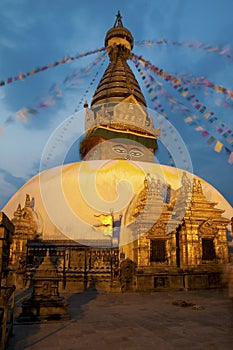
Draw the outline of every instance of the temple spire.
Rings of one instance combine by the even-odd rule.
[[[130,30],[123,26],[122,17],[119,10],[114,25],[107,31],[104,42],[110,61],[96,89],[92,99],[90,109],[85,102],[86,114],[85,125],[86,135],[80,145],[80,152],[82,159],[88,160],[101,159],[128,159],[154,162],[154,152],[157,148],[156,138],[158,134],[158,130],[154,128],[153,120],[149,118],[146,107],[146,101],[136,78],[127,61],[130,58],[134,43],[134,39]],[[140,152],[128,151],[132,148],[136,146],[140,148]],[[123,149],[118,149],[119,141],[112,141],[117,139],[121,139],[125,142],[120,142]]]

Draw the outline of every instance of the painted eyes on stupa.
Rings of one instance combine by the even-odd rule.
[[[128,150],[124,147],[120,145],[117,145],[113,147],[112,148],[115,153],[122,154],[127,154],[128,152]]]
[[[120,155],[125,155],[126,159],[131,159],[133,157],[139,157],[143,156],[143,152],[137,148],[133,148],[129,150],[124,147],[125,146],[119,145],[117,145],[113,147],[112,148],[114,152],[119,154]]]
[[[143,152],[140,150],[136,148],[135,149],[131,149],[129,152],[129,154],[133,157],[139,157],[143,156]]]

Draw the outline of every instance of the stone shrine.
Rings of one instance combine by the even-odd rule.
[[[19,317],[19,322],[34,321],[40,321],[59,320],[68,318],[67,307],[68,303],[66,302],[64,298],[60,297],[58,289],[59,279],[56,268],[52,261],[50,256],[47,254],[44,258],[42,263],[37,269],[35,274],[33,278],[33,290],[31,298],[27,300],[22,303],[22,312]]]

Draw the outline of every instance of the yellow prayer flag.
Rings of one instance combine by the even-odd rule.
[[[226,141],[230,144],[233,142],[233,138],[230,138]]]
[[[217,141],[215,145],[214,151],[215,150],[216,152],[220,152],[222,150],[223,144],[219,141]]]
[[[187,96],[189,92],[187,91],[186,91],[182,93],[182,96],[185,97]]]
[[[209,52],[218,51],[219,47],[218,49],[218,46],[213,46],[209,48],[208,49],[207,51]]]
[[[205,115],[204,113],[204,116],[207,120],[208,118],[211,114],[210,113],[206,113]]]
[[[187,123],[192,121],[192,117],[188,117],[183,120]]]

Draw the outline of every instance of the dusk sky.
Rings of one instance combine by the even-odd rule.
[[[227,91],[233,91],[233,18],[233,0],[138,0],[126,1],[88,0],[84,1],[70,0],[1,0],[0,7],[0,83],[0,150],[0,209],[4,206],[15,192],[33,176],[39,172],[42,155],[48,141],[55,130],[77,110],[82,110],[85,99],[90,104],[91,98],[108,62],[108,58],[97,60],[101,53],[97,53],[62,64],[53,65],[56,62],[102,48],[106,32],[113,26],[117,10],[121,11],[124,26],[132,32],[135,42],[133,52],[156,66],[173,75],[192,81],[196,78],[202,78],[212,82],[214,86],[224,87]],[[186,87],[218,118],[211,124],[203,114],[167,82],[154,74],[164,92],[160,97],[162,107],[167,114],[169,122],[175,126],[189,153],[194,173],[210,183],[233,205],[233,188],[232,184],[233,164],[229,164],[229,156],[233,149],[233,144],[229,140],[230,134],[224,137],[224,131],[233,130],[233,96],[199,84],[186,83]],[[153,109],[151,98],[142,80],[133,63],[129,62],[143,91],[149,108]],[[14,80],[14,78],[50,64],[54,67],[27,76],[23,79]],[[159,163],[170,164],[166,152],[159,151],[156,156]],[[77,140],[83,133],[83,113],[80,111],[80,120],[77,124]],[[71,162],[80,161],[79,153],[71,150],[67,159]],[[165,44],[136,44],[141,41],[158,41],[162,38],[166,39]],[[184,119],[197,114],[199,123],[192,125]],[[189,109],[184,115],[184,105]],[[219,140],[220,148],[214,149]],[[208,132],[208,137],[204,136],[203,131]],[[221,124],[225,129],[220,131]],[[171,102],[172,95],[175,102]]]

